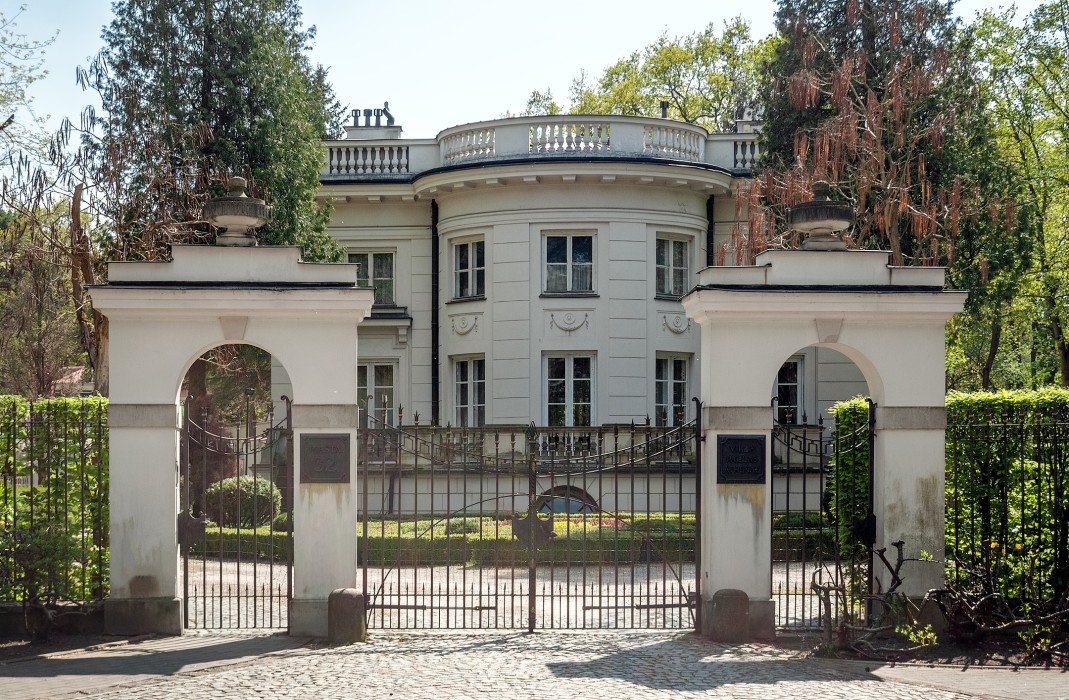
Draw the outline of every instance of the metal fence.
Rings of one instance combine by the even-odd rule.
[[[0,398],[0,602],[51,605],[99,601],[108,596],[108,459],[106,398],[29,400],[20,397],[4,396]]]
[[[289,398],[283,397],[284,407],[277,415],[272,405],[266,415],[257,415],[255,405],[248,400],[236,425],[227,426],[209,417],[208,411],[193,416],[191,399],[184,406],[181,433],[179,472],[180,501],[179,538],[182,553],[183,625],[188,629],[287,628],[289,602],[292,596],[292,430]]]
[[[1045,611],[1064,610],[1069,601],[1069,423],[1060,412],[1005,411],[993,420],[991,416],[967,411],[951,415],[947,433],[947,585],[996,602],[1021,619],[1042,617]]]
[[[576,428],[490,428],[380,427],[362,431],[360,452],[362,585],[369,602],[369,626],[377,628],[689,628],[695,625],[698,473],[694,422],[679,427],[611,426]]]
[[[827,430],[821,418],[817,424],[776,424],[772,433],[772,561],[773,599],[776,605],[775,627],[784,630],[809,630],[842,623],[863,624],[868,616],[866,602],[873,588],[872,539],[863,532],[872,512],[871,475],[875,427],[875,406],[871,403],[847,407]]]
[[[477,566],[480,540],[490,538],[519,572],[502,585],[499,564],[493,566],[495,595],[530,599],[530,563],[549,569],[552,587],[588,586],[578,597],[582,610],[659,610],[679,606],[681,626],[687,626],[693,594],[698,456],[686,431],[652,428],[537,431],[530,440],[525,427],[490,435],[477,431],[367,431],[361,448],[362,522],[379,521],[378,531],[363,531],[362,569],[381,578],[364,584],[381,595],[394,590],[396,611],[426,604],[404,599],[414,591],[437,590],[439,573],[447,590],[454,589],[453,573],[461,573],[459,607],[483,608],[487,568]],[[1069,603],[1069,422],[1059,410],[988,413],[949,410],[946,438],[946,553],[947,585],[994,597],[1027,616]],[[99,398],[30,401],[0,395],[0,602],[50,605],[99,601],[108,595],[108,470],[107,401]],[[819,625],[811,593],[794,589],[789,579],[798,571],[807,582],[812,572],[794,563],[842,554],[829,542],[843,525],[828,499],[832,464],[828,455],[842,450],[802,432],[801,444],[784,435],[776,457],[785,491],[772,493],[780,520],[774,545],[783,577],[781,627]],[[540,523],[554,517],[559,530],[550,545],[540,549],[518,535],[500,536],[533,510]],[[610,561],[614,587],[621,575],[657,570],[655,588],[642,577],[623,603],[599,589]],[[401,530],[416,527],[426,519],[428,531],[410,539],[428,548],[400,557]],[[400,580],[406,565],[436,575],[434,586]],[[541,586],[533,597],[539,606],[568,606],[573,595],[540,597]],[[594,564],[596,572],[576,563],[612,543]],[[672,531],[671,558],[654,535],[666,537]],[[527,606],[508,626],[529,624]],[[438,456],[452,455],[443,473]],[[485,470],[487,459],[501,468]],[[495,527],[493,539],[481,533]]]

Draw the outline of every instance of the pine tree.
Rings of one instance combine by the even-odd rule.
[[[337,259],[340,251],[325,231],[329,211],[314,201],[321,160],[320,138],[338,123],[340,111],[322,69],[311,65],[305,53],[314,38],[314,29],[302,29],[299,5],[293,0],[121,0],[114,4],[114,18],[102,35],[106,46],[81,76],[84,85],[100,93],[104,112],[88,115],[82,126],[96,132],[83,141],[97,170],[96,184],[109,183],[119,192],[107,217],[114,225],[115,252],[124,259],[160,256],[162,246],[176,240],[203,240],[206,227],[197,217],[205,196],[225,192],[222,181],[236,173],[251,177],[255,193],[274,206],[274,220],[259,232],[263,243],[303,245],[306,259]]]

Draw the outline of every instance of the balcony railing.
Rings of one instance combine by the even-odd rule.
[[[755,133],[709,134],[701,127],[667,120],[617,116],[583,116],[562,115],[498,120],[454,127],[441,132],[436,139],[416,140],[387,139],[326,141],[321,180],[327,182],[334,180],[384,181],[410,178],[426,170],[475,163],[529,159],[536,160],[595,157],[629,159],[640,158],[663,159],[716,166],[735,171],[753,169],[759,156]]]

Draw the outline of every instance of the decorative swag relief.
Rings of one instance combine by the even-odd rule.
[[[691,326],[691,321],[685,314],[677,313],[665,313],[663,316],[663,327],[674,334],[679,335],[688,332]]]
[[[477,329],[480,317],[476,314],[463,314],[451,317],[451,325],[453,333],[462,336],[467,335]]]
[[[548,322],[550,328],[555,328],[569,335],[578,330],[584,327],[589,327],[590,323],[590,311],[586,310],[579,310],[571,311],[557,310],[548,312]]]

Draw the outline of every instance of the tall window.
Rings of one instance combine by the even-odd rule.
[[[545,237],[546,284],[545,291],[551,293],[593,292],[593,235],[551,235]]]
[[[683,358],[660,357],[656,358],[655,376],[655,401],[656,425],[681,426],[685,421],[687,398],[687,360]]]
[[[592,425],[593,367],[593,356],[547,356],[546,361],[546,385],[547,419],[548,425],[553,427],[588,426]]]
[[[485,425],[485,361],[482,357],[455,361],[455,389],[456,425],[463,427],[469,426],[473,427]]]
[[[485,292],[485,244],[482,240],[463,243],[459,243],[454,246],[454,277],[455,285],[454,298],[463,298],[483,296]]]
[[[776,386],[777,410],[776,420],[781,424],[797,424],[802,423],[802,358],[792,358],[783,364],[778,372]]]
[[[687,293],[690,284],[689,271],[689,242],[684,240],[657,238],[656,243],[656,293],[666,295],[681,296]]]
[[[358,284],[362,286],[370,286],[374,288],[374,304],[379,305],[395,305],[394,282],[394,252],[362,252],[348,254],[348,262],[357,265]]]
[[[380,428],[395,425],[396,412],[395,389],[396,366],[392,364],[380,363],[360,364],[357,369],[358,389],[357,397],[360,408],[360,427]]]

